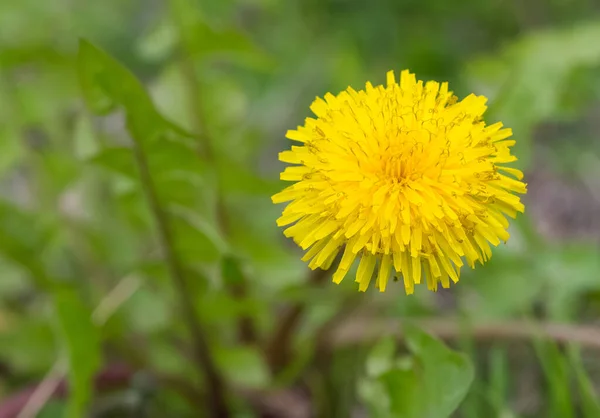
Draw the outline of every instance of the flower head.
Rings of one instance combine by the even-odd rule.
[[[350,88],[335,96],[329,93],[323,99],[317,98],[310,107],[316,118],[307,118],[304,125],[287,132],[286,137],[300,144],[279,154],[280,161],[293,164],[281,173],[281,179],[295,183],[272,197],[274,203],[290,202],[277,222],[279,226],[291,225],[283,232],[307,252],[303,258],[311,268],[328,269],[343,250],[343,255],[333,276],[334,282],[340,283],[356,259],[360,260],[356,276],[360,291],[366,291],[374,275],[379,291],[384,291],[393,269],[397,278],[403,277],[406,292],[411,294],[424,277],[430,290],[437,290],[439,282],[444,287],[458,281],[463,260],[474,269],[476,260],[483,264],[492,256],[490,244],[495,246],[509,238],[507,215],[513,218],[525,209],[516,193],[526,193],[522,172],[504,165],[517,159],[510,152],[512,131],[497,123],[487,126],[482,118],[486,108],[486,97],[471,94],[459,102],[445,83],[416,81],[415,75],[405,70],[397,83],[391,70],[387,75],[387,86],[373,87],[369,82],[361,92]]]

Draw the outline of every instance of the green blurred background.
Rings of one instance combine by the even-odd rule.
[[[157,228],[156,213],[146,199],[131,138],[141,141],[156,196],[172,236],[168,245],[187,283],[185,294],[199,320],[219,375],[225,380],[232,417],[446,417],[600,417],[595,387],[600,384],[600,330],[595,328],[600,307],[600,2],[592,0],[426,0],[190,0],[0,1],[0,417],[47,417],[207,417],[211,391],[196,365],[186,321],[179,312],[184,300],[160,251],[165,242]],[[412,69],[420,79],[447,80],[459,98],[472,92],[489,97],[488,122],[500,120],[514,131],[519,167],[526,171],[526,213],[512,224],[509,244],[495,249],[491,263],[472,272],[465,270],[459,284],[435,294],[420,288],[410,297],[394,282],[385,293],[358,294],[350,278],[338,287],[300,261],[301,253],[274,224],[282,208],[272,204],[269,197],[280,189],[278,152],[290,146],[284,132],[302,123],[315,96],[384,81],[386,70]],[[127,74],[93,54],[77,60],[79,37],[85,38],[124,64],[146,87],[158,112],[194,136],[171,132]],[[409,321],[443,338],[462,355],[414,330],[401,334],[399,324]],[[116,101],[121,106],[111,110],[102,100]]]

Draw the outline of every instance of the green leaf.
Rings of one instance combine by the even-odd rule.
[[[470,361],[465,355],[455,352],[436,339],[415,328],[406,325],[405,330],[406,342],[412,357],[394,359],[393,355],[395,348],[393,342],[388,339],[382,341],[373,349],[367,362],[368,378],[366,383],[361,381],[359,392],[372,411],[381,411],[382,403],[388,405],[384,408],[387,413],[373,412],[374,416],[405,418],[447,418],[454,412],[465,397],[474,378],[474,370]],[[373,388],[383,389],[383,393],[376,394]]]
[[[376,418],[390,418],[390,407],[391,403],[389,395],[389,389],[385,384],[385,383],[379,380],[369,380],[365,379],[358,382],[358,386],[357,391],[359,396],[366,405],[369,411],[369,417]]]
[[[105,147],[89,159],[88,162],[99,166],[110,171],[114,172],[129,178],[137,178],[137,172],[134,159],[131,148],[127,147]]]
[[[142,38],[138,41],[137,48],[141,57],[150,62],[156,62],[168,57],[175,48],[177,40],[177,28],[170,20],[164,19],[153,28]]]
[[[416,399],[420,399],[423,401],[428,401],[418,391],[423,389],[419,385],[414,383],[419,382],[419,378],[415,370],[411,368],[405,370],[396,368],[387,372],[379,379],[383,384],[390,399],[390,411],[397,417],[425,417],[428,415],[420,415],[422,407],[419,403],[415,402]]]
[[[571,393],[569,384],[571,376],[566,357],[561,352],[555,343],[550,341],[544,341],[539,339],[534,341],[534,345],[536,353],[540,361],[547,383],[548,392],[547,396],[548,402],[547,408],[549,413],[549,418],[571,418],[575,416],[575,413],[571,397]]]
[[[125,111],[128,128],[133,138],[138,144],[147,161],[148,167],[152,177],[152,183],[162,209],[170,215],[168,222],[171,228],[175,247],[183,261],[192,262],[215,261],[220,253],[218,234],[205,222],[197,216],[200,202],[194,198],[194,190],[191,185],[181,188],[181,182],[173,181],[181,177],[190,179],[203,178],[206,173],[206,168],[200,159],[188,134],[182,129],[164,118],[156,109],[145,89],[133,74],[107,54],[82,39],[80,45],[78,61],[81,84],[88,107],[100,114],[108,112],[119,106]],[[137,175],[134,162],[127,148],[117,148],[103,151],[92,160],[97,163],[128,176]],[[132,210],[133,219],[138,209],[138,194],[136,189],[122,197],[130,198],[124,206]],[[182,204],[193,211],[194,217],[171,213],[176,204]]]
[[[162,372],[166,372],[172,375],[187,376],[193,375],[190,369],[189,360],[181,355],[181,351],[176,347],[167,339],[163,337],[155,337],[151,336],[146,347],[149,363],[152,364],[156,371]],[[173,324],[173,328],[177,328],[177,324]]]
[[[220,181],[220,186],[223,192],[228,193],[239,193],[257,195],[271,195],[276,193],[286,186],[278,180],[267,180],[262,178],[248,169],[238,162],[228,161],[221,161],[217,168]]]
[[[0,235],[2,238],[0,241],[0,253],[10,260],[28,270],[35,279],[42,285],[47,282],[48,278],[39,254],[46,249],[50,242],[54,232],[54,228],[41,216],[24,210],[15,205],[6,202],[0,201]]]
[[[78,68],[80,82],[87,105],[95,112],[99,114],[106,114],[111,112],[118,106],[124,106],[127,111],[131,111],[138,106],[146,112],[152,108],[149,98],[140,82],[127,70],[109,55],[82,39],[79,45]],[[155,121],[149,121],[150,124]]]
[[[321,390],[315,391],[316,395],[322,399],[315,399],[315,406],[323,413],[319,416],[325,416],[333,418],[345,418],[351,416],[355,407],[357,395],[366,398],[381,399],[382,395],[387,400],[385,390],[379,390],[380,382],[373,379],[360,379],[363,371],[363,367],[367,353],[362,348],[352,347],[345,347],[336,350],[328,360],[319,366],[323,381]],[[314,344],[308,341],[302,347],[308,354],[308,358],[294,375],[296,379],[305,370],[307,365],[314,357]],[[376,405],[381,405],[381,402],[372,402]],[[371,416],[376,417],[373,413]]]
[[[195,58],[205,58],[216,55],[243,59],[251,65],[265,68],[272,64],[267,55],[254,44],[239,28],[231,27],[215,28],[209,24],[194,2],[189,0],[176,0],[172,2],[173,12],[178,22],[180,41],[189,55]]]
[[[220,250],[216,244],[214,238],[210,236],[211,232],[208,225],[200,222],[196,219],[180,214],[171,214],[170,222],[177,252],[183,261],[194,262],[208,262],[217,260],[220,254]]]
[[[80,167],[77,160],[63,151],[54,151],[50,152],[46,152],[42,154],[39,163],[39,170],[44,173],[42,184],[45,190],[57,195],[75,182],[80,179]]]
[[[128,318],[131,329],[145,334],[149,334],[168,329],[171,319],[171,313],[164,295],[157,292],[142,288],[137,291],[127,302],[123,309]]]
[[[467,356],[449,349],[443,343],[427,334],[413,327],[406,327],[405,332],[408,347],[415,357],[415,361],[419,364],[422,385],[420,393],[427,394],[421,405],[425,408],[421,417],[426,418],[440,418],[447,417],[458,408],[459,404],[465,397],[474,378],[474,368]]]
[[[264,317],[270,315],[263,301],[257,298],[247,298],[241,299],[233,296],[228,292],[212,292],[201,297],[198,302],[198,309],[203,318],[210,318],[213,323],[219,326],[226,327],[233,327],[241,316],[257,319],[261,316]]]
[[[26,292],[30,289],[29,283],[24,279],[26,275],[23,267],[18,265],[14,262],[4,257],[0,256],[0,271],[2,271],[2,280],[0,280],[0,294],[4,298],[9,299],[18,297]]]
[[[547,276],[538,274],[535,264],[522,254],[507,254],[500,248],[485,267],[486,280],[472,280],[472,288],[463,290],[467,297],[472,297],[473,290],[480,296],[472,303],[465,303],[466,309],[476,315],[479,320],[494,320],[511,318],[516,314],[527,312],[548,281]]]
[[[251,347],[238,347],[234,348],[221,348],[215,352],[216,361],[218,365],[229,380],[237,384],[252,388],[263,388],[267,386],[270,380],[267,366],[259,350]]]
[[[231,255],[226,255],[223,259],[221,266],[222,270],[222,275],[225,283],[231,286],[238,286],[242,285],[246,282],[244,274],[242,270],[241,262],[235,257]]]
[[[98,114],[108,114],[120,106],[126,113],[127,125],[134,139],[138,141],[149,142],[165,135],[174,133],[185,136],[190,136],[185,131],[167,120],[156,110],[147,92],[137,78],[128,70],[108,54],[82,39],[79,46],[78,63],[79,80],[85,100],[89,108]]]
[[[148,144],[145,148],[147,155],[148,163],[150,170],[158,176],[175,172],[184,172],[188,175],[205,176],[207,168],[206,165],[199,156],[198,151],[190,141],[184,141],[168,139],[163,140]]]
[[[576,319],[579,307],[578,300],[589,292],[596,292],[600,290],[600,284],[597,278],[597,273],[600,269],[600,259],[597,247],[588,245],[576,245],[564,245],[558,248],[551,247],[544,251],[539,252],[534,265],[538,271],[538,275],[545,278],[548,293],[545,302],[550,319],[557,321],[568,321]],[[569,280],[564,279],[569,276]]]
[[[489,387],[489,398],[497,416],[503,416],[507,408],[508,379],[507,372],[508,368],[507,363],[507,354],[504,347],[494,347],[490,350],[489,357],[489,378],[490,382]]]
[[[600,401],[598,398],[594,385],[588,376],[584,367],[579,348],[572,346],[568,346],[568,354],[570,362],[576,376],[577,384],[579,388],[578,392],[582,408],[584,418],[595,418],[600,416]]]
[[[396,341],[391,337],[383,339],[376,344],[370,352],[366,361],[366,370],[368,375],[375,377],[379,376],[393,368],[396,349]]]
[[[38,418],[64,418],[67,412],[67,407],[64,401],[56,400],[50,400],[39,413]]]
[[[68,408],[68,417],[79,418],[83,416],[86,406],[90,400],[93,392],[93,379],[101,364],[100,334],[98,329],[91,321],[91,310],[81,301],[80,297],[75,291],[67,290],[57,290],[54,296],[54,305],[58,321],[68,356],[69,364],[69,380],[70,394]]]
[[[26,375],[37,374],[42,374],[47,372],[50,364],[56,359],[56,353],[52,348],[56,338],[48,322],[32,315],[28,315],[14,321],[10,321],[8,326],[3,325],[3,328],[0,334],[0,354],[5,362],[10,365],[14,372]],[[4,311],[0,311],[4,322],[6,320]]]
[[[17,128],[9,125],[5,125],[0,128],[0,174],[4,175],[9,170],[13,168],[21,159],[25,150],[22,144],[17,140],[19,133]]]
[[[73,131],[73,147],[74,153],[78,160],[85,161],[97,153],[100,146],[100,141],[98,141],[90,115],[84,112],[82,112],[77,118],[74,124]]]
[[[159,176],[155,177],[155,184],[160,200],[173,207],[181,207],[196,213],[202,213],[204,208],[208,206],[206,201],[213,196],[206,184],[204,179],[194,176],[182,171],[178,172],[166,173]]]
[[[590,21],[571,27],[536,32],[520,39],[509,47],[501,54],[485,57],[472,63],[468,69],[468,77],[479,91],[489,89],[488,95],[494,96],[490,108],[491,115],[513,129],[518,136],[514,151],[520,160],[520,165],[527,165],[531,159],[532,131],[534,125],[559,114],[562,92],[568,88],[571,73],[577,69],[586,66],[590,67],[600,63],[600,45],[597,41],[600,37],[600,21]]]

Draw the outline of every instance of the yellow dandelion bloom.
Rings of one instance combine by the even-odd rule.
[[[312,268],[329,269],[339,253],[344,252],[332,279],[336,283],[340,283],[356,259],[360,259],[356,276],[360,291],[366,291],[375,273],[377,289],[384,291],[393,269],[397,278],[402,277],[408,294],[425,278],[429,289],[435,291],[439,283],[446,288],[458,281],[463,259],[474,269],[476,260],[483,264],[492,256],[490,244],[495,246],[509,238],[507,215],[513,218],[525,209],[516,193],[526,193],[522,171],[504,166],[517,158],[510,153],[512,131],[497,123],[487,126],[482,118],[486,108],[486,97],[471,94],[459,102],[445,83],[416,81],[415,75],[405,70],[397,83],[391,70],[387,75],[387,86],[373,87],[369,82],[361,92],[350,88],[336,96],[329,93],[315,100],[310,107],[316,118],[307,118],[304,125],[287,132],[286,137],[300,144],[279,154],[279,160],[292,164],[281,173],[281,179],[295,183],[272,197],[274,203],[290,202],[277,222],[279,226],[291,225],[283,232],[307,252],[303,259]]]

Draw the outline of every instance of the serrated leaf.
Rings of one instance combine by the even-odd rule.
[[[133,138],[140,146],[140,152],[145,157],[159,203],[163,207],[165,212],[176,204],[183,202],[192,206],[195,202],[188,188],[185,195],[173,194],[169,187],[170,183],[165,184],[165,179],[170,179],[174,174],[181,173],[191,178],[205,174],[205,169],[195,150],[187,132],[164,118],[156,109],[144,87],[131,72],[107,54],[86,41],[81,40],[78,60],[81,84],[89,107],[98,113],[104,113],[113,109],[118,104],[126,113],[127,127]],[[205,224],[179,216],[173,216],[166,221],[172,229],[176,249],[183,260],[189,262],[215,261],[218,257],[219,251],[213,237],[207,229]],[[125,174],[130,174],[127,149],[116,149],[111,152],[100,154],[95,161]],[[132,220],[139,216],[138,194],[135,189],[127,195],[132,199],[123,206],[131,210]],[[121,204],[125,200],[121,194]]]
[[[137,78],[122,65],[108,54],[82,39],[79,46],[78,63],[79,78],[85,100],[89,108],[100,115],[109,113],[119,106],[125,110],[128,128],[135,140],[148,142],[164,135],[175,133],[184,136],[191,136],[182,129],[164,118],[155,108],[147,92]]]
[[[114,110],[116,106],[122,106],[129,112],[134,112],[135,108],[143,109],[137,114],[145,113],[152,114],[152,104],[142,85],[135,76],[108,54],[82,39],[79,45],[78,67],[80,82],[87,105],[95,112],[99,114],[106,114]],[[149,125],[156,122],[155,120],[148,120]]]
[[[54,295],[54,307],[68,356],[69,364],[69,385],[70,391],[68,407],[68,417],[79,418],[83,416],[86,406],[90,400],[93,392],[93,379],[101,364],[100,334],[98,329],[91,321],[91,311],[81,300],[79,295],[74,291],[61,289],[56,291]]]

